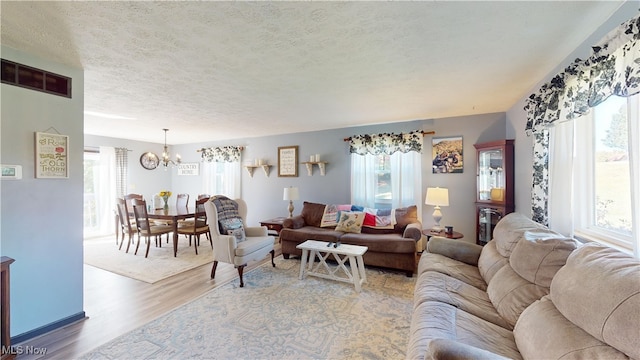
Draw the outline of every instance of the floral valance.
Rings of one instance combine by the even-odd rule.
[[[220,147],[205,148],[201,149],[201,157],[203,161],[212,162],[240,162],[241,156],[241,152],[243,149],[243,147],[233,146],[224,146]]]
[[[348,140],[350,145],[350,153],[355,153],[361,155],[365,155],[368,153],[374,155],[385,154],[390,155],[399,151],[403,153],[407,153],[413,151],[422,152],[422,145],[423,131],[414,131],[409,133],[393,134],[395,133],[387,134],[359,135],[350,137]]]
[[[555,121],[562,121],[574,119],[588,113],[590,108],[598,105],[612,95],[626,97],[631,96],[640,92],[640,16],[636,16],[619,26],[597,45],[592,47],[592,55],[586,60],[577,59],[562,72],[554,77],[550,82],[543,85],[538,92],[530,95],[524,108],[528,118],[526,128],[527,136],[546,128],[552,126]]]

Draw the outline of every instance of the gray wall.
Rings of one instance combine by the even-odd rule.
[[[247,202],[249,210],[247,221],[250,225],[257,225],[261,220],[288,215],[288,202],[282,199],[284,187],[293,186],[300,188],[300,200],[294,202],[295,214],[299,214],[304,201],[327,203],[350,203],[350,157],[348,145],[343,139],[353,135],[387,132],[406,132],[414,130],[436,131],[435,137],[463,135],[464,153],[464,172],[460,174],[431,174],[431,135],[424,138],[422,189],[433,186],[450,188],[450,206],[442,209],[444,216],[442,224],[453,225],[456,230],[465,234],[464,240],[473,242],[475,234],[475,184],[476,178],[475,143],[503,139],[505,135],[505,113],[480,115],[431,120],[421,120],[382,125],[346,128],[333,130],[231,140],[227,141],[174,146],[172,152],[180,153],[185,162],[198,162],[201,154],[195,150],[205,147],[231,145],[245,146],[242,159],[249,160],[260,158],[273,165],[270,175],[266,177],[261,169],[256,169],[252,178],[243,168],[242,177],[242,198]],[[311,154],[320,154],[323,160],[328,162],[325,176],[321,176],[315,167],[312,176],[308,176],[305,166],[300,163],[297,177],[277,177],[277,147],[299,145],[299,162],[308,161]],[[201,176],[177,176],[174,169],[172,175],[172,191],[186,192],[195,197],[201,190]],[[423,200],[417,205],[421,208],[424,227],[433,226],[432,207],[423,204]]]
[[[83,70],[67,67],[28,55],[3,46],[2,58],[71,77],[73,85],[72,99],[43,93],[5,84],[1,84],[1,164],[21,165],[23,169],[23,180],[4,180],[0,183],[1,189],[0,254],[16,259],[11,268],[11,334],[15,336],[66,319],[83,316],[83,157]],[[52,127],[60,133],[69,136],[69,179],[34,179],[34,132],[43,132]]]

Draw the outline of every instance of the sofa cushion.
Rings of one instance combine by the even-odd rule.
[[[382,235],[366,234],[344,233],[340,238],[341,243],[364,246],[368,246],[368,252],[395,253],[415,253],[415,242],[413,239],[403,238],[401,234],[390,234]]]
[[[246,237],[244,228],[241,227],[241,228],[230,230],[228,230],[228,235],[234,236],[236,239],[236,243],[240,243],[246,240]]]
[[[243,222],[241,218],[237,217],[238,218],[233,218],[223,219],[219,220],[220,232],[222,234],[227,234],[230,232],[229,231],[238,229],[243,228]]]
[[[640,260],[609,247],[591,243],[574,250],[567,260],[566,265],[558,271],[551,284],[550,298],[555,306],[564,317],[597,339],[610,345],[635,359],[640,359],[640,347],[638,346],[640,317]]]
[[[340,217],[338,223],[335,228],[336,231],[341,231],[347,233],[360,233],[362,228],[363,221],[365,216],[363,212],[341,212]]]
[[[470,265],[439,254],[427,253],[423,253],[420,258],[418,265],[418,276],[427,271],[433,271],[442,273],[464,282],[477,288],[484,291],[487,287],[476,266]]]
[[[321,223],[322,217],[324,213],[326,205],[325,204],[313,203],[304,201],[303,204],[303,208],[300,215],[304,218],[306,225],[320,227]]]
[[[415,307],[412,315],[406,359],[424,359],[431,340],[440,339],[446,339],[455,341],[494,353],[513,359],[518,359],[522,358],[517,348],[512,331],[499,326],[472,315],[449,304],[432,301],[426,301]]]
[[[493,238],[496,242],[497,249],[500,254],[505,257],[509,257],[518,241],[524,236],[524,232],[528,230],[538,230],[545,231],[546,227],[534,221],[519,213],[513,213],[505,215],[495,226],[493,234]]]
[[[532,231],[525,231],[523,239],[516,244],[510,257],[509,262],[514,271],[523,278],[531,282],[544,287],[550,287],[551,281],[556,273],[566,262],[567,257],[577,248],[577,241],[570,238],[565,238],[548,232]]]
[[[508,264],[508,259],[500,254],[497,249],[495,240],[491,240],[483,247],[482,251],[478,260],[478,269],[485,283],[490,283],[493,277],[504,265]]]
[[[335,231],[331,228],[322,228],[311,226],[304,226],[298,229],[283,228],[280,233],[280,238],[285,239],[290,242],[298,244],[311,239],[320,241],[337,242],[340,237],[343,233],[341,232]]]
[[[405,229],[408,224],[414,223],[419,221],[417,215],[417,205],[413,205],[408,207],[400,208],[395,209],[396,223],[394,227],[396,232],[402,233]]]
[[[351,204],[329,204],[325,206],[321,221],[320,227],[334,227],[337,225],[339,218],[339,213],[342,211],[350,211],[351,207]]]
[[[539,359],[629,359],[626,355],[612,347],[598,340],[565,318],[555,307],[549,297],[545,296],[540,300],[535,302],[522,313],[514,329],[514,335],[517,346],[524,358]]]
[[[433,271],[427,271],[420,276],[416,283],[414,291],[414,307],[426,301],[436,301],[449,304],[492,323],[511,330],[512,326],[508,323],[497,313],[486,292],[464,282],[444,274]]]
[[[492,280],[488,285],[487,292],[490,299],[497,311],[511,326],[515,325],[521,313],[531,304],[549,293],[549,289],[530,282],[519,276],[509,265],[505,265],[496,273]]]

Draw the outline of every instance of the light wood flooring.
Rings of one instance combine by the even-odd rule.
[[[210,279],[211,263],[210,263],[153,284],[149,284],[90,266],[84,264],[84,310],[88,318],[17,345],[25,347],[46,348],[46,356],[28,355],[21,355],[16,358],[20,360],[39,359],[73,359],[127,332],[135,329],[211,290],[230,281],[239,281],[237,271],[232,265],[220,263],[217,268],[215,281]],[[263,261],[251,263],[245,268],[245,272],[258,266],[262,263],[271,260],[269,255]],[[281,254],[280,244],[275,244],[276,257]]]

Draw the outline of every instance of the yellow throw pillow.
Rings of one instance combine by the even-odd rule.
[[[337,231],[347,232],[352,233],[360,233],[361,231],[365,216],[363,212],[341,212],[339,221],[335,229]]]

